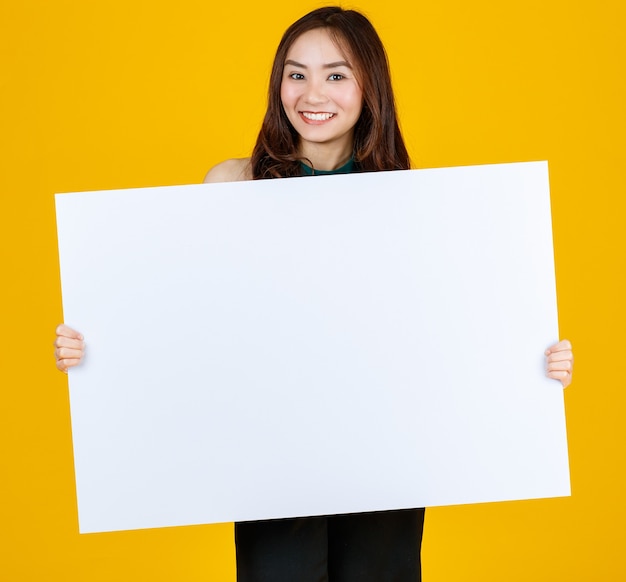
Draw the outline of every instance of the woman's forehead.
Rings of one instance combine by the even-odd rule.
[[[339,44],[337,37],[324,28],[317,28],[304,33],[297,38],[289,49],[286,56],[286,60],[294,61],[306,65],[321,65],[340,62],[346,62],[352,64],[348,54]]]

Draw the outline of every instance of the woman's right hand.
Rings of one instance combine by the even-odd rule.
[[[83,335],[62,323],[56,328],[55,352],[56,366],[62,372],[67,373],[68,369],[77,365],[80,363],[84,355],[85,345]]]

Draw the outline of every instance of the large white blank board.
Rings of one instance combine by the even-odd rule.
[[[65,321],[83,332],[88,346],[84,363],[69,374],[80,532],[89,532],[559,496],[570,494],[563,398],[560,384],[545,377],[543,350],[558,338],[547,162],[526,163],[56,195]]]

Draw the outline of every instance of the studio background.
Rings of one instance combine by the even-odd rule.
[[[323,3],[302,1],[218,3],[208,1],[62,0],[1,1],[0,8],[0,234],[2,332],[0,336],[0,579],[10,581],[234,581],[234,544],[231,524],[85,535],[78,535],[66,377],[55,370],[52,352],[53,332],[62,317],[53,195],[57,192],[197,183],[217,161],[250,154],[263,115],[270,64],[283,30],[298,17]],[[622,525],[626,519],[624,449],[626,438],[624,377],[626,269],[625,187],[626,117],[626,6],[621,0],[492,2],[488,0],[364,1],[343,5],[365,11],[379,32],[389,53],[402,126],[416,168],[548,159],[550,165],[561,336],[573,340],[577,363],[574,384],[565,392],[573,494],[571,498],[428,509],[426,517],[423,566],[425,582],[579,581],[620,579],[626,570]],[[164,321],[163,366],[180,366],[167,358],[167,343],[179,340]]]

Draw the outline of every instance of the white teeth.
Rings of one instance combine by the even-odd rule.
[[[315,121],[324,121],[329,119],[335,115],[332,113],[316,113],[302,112],[302,115],[307,119]]]

